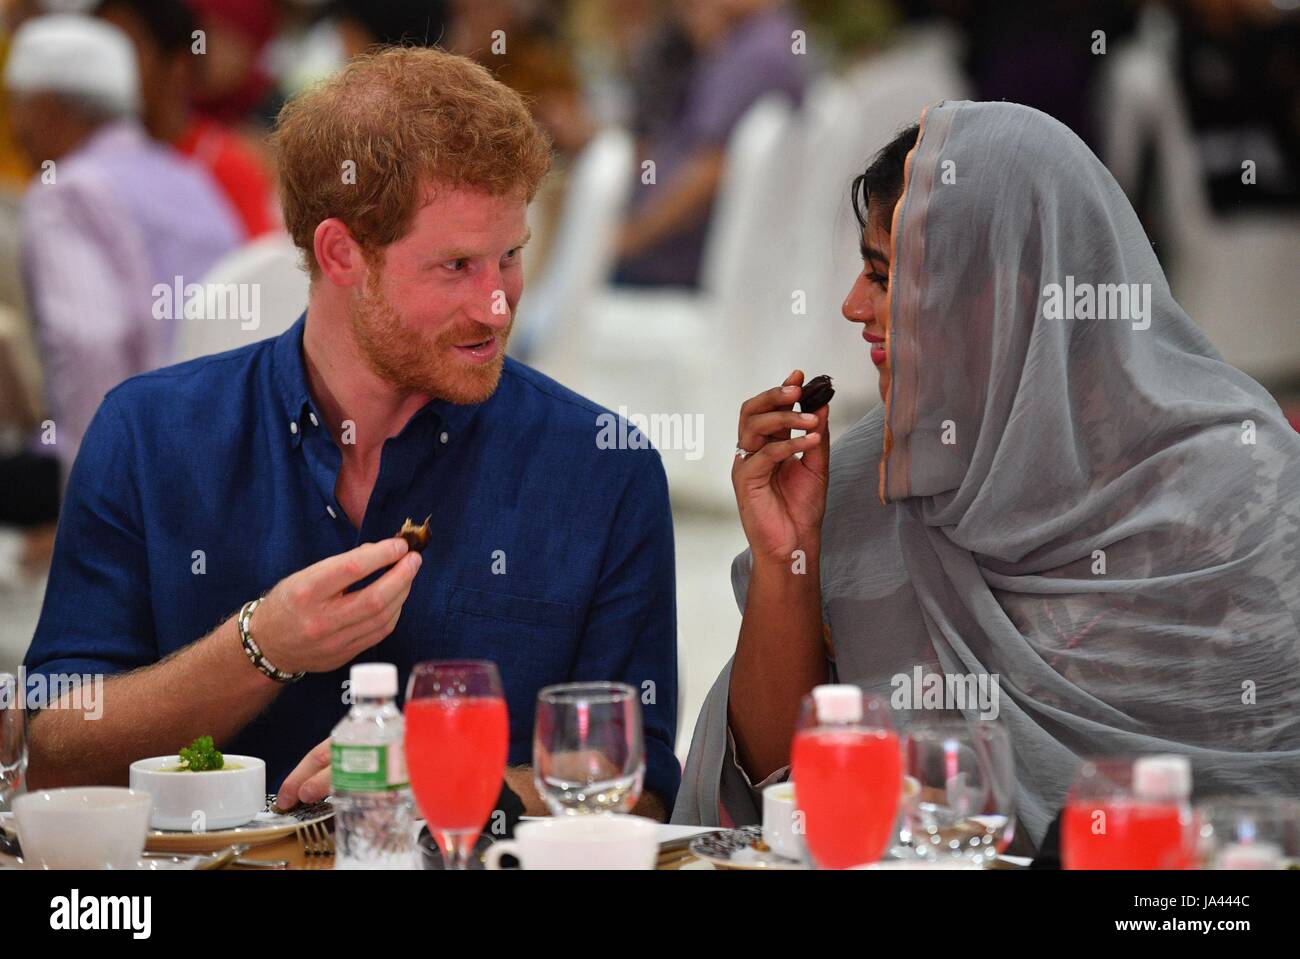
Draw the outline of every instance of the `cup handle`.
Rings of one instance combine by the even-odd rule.
[[[513,840],[501,840],[490,845],[485,853],[484,861],[486,870],[501,870],[500,858],[508,854],[519,858],[518,843]]]

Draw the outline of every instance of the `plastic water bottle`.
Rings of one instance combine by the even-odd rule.
[[[353,704],[348,714],[333,730],[331,744],[332,794],[336,809],[335,869],[415,868],[415,840],[413,803],[407,776],[403,744],[403,718],[396,704],[398,679],[395,665],[383,663],[354,664],[349,675]]]

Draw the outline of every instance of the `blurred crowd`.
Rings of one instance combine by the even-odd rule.
[[[284,100],[374,44],[435,44],[476,59],[524,95],[555,145],[557,167],[535,203],[528,283],[545,280],[551,239],[560,233],[570,171],[602,130],[619,127],[633,137],[635,158],[605,280],[614,287],[698,289],[716,199],[728,181],[731,138],[751,107],[775,93],[798,109],[825,78],[845,75],[924,37],[941,35],[971,99],[1008,99],[1040,108],[1068,124],[1108,162],[1106,57],[1141,37],[1157,14],[1170,52],[1171,73],[1214,229],[1236,219],[1269,215],[1293,227],[1300,208],[1300,4],[1283,0],[1036,0],[493,0],[6,0],[0,34],[0,311],[0,583],[39,572],[48,557],[61,484],[100,396],[123,378],[179,359],[173,317],[157,317],[152,289],[177,277],[202,278],[226,256],[280,228],[268,134]],[[1160,252],[1177,242],[1177,224],[1163,211],[1159,136],[1126,129],[1126,187]],[[1281,395],[1294,388],[1300,359],[1293,354],[1266,376]],[[1251,158],[1254,179],[1243,189],[1241,157]],[[780,237],[754,237],[751,242],[781,246]],[[1293,300],[1287,322],[1300,333]]]

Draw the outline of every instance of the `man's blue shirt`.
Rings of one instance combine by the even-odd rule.
[[[672,806],[681,772],[673,753],[676,728],[676,640],[673,536],[665,475],[657,451],[598,447],[604,410],[527,367],[507,358],[497,392],[478,406],[430,402],[384,445],[379,473],[359,533],[333,494],[342,456],[307,388],[302,352],[303,318],[282,336],[129,379],[107,394],[85,438],[69,479],[44,606],[26,664],[30,673],[110,673],[146,666],[200,638],[290,573],[366,542],[391,537],[408,516],[418,523],[431,513],[432,538],[394,633],[357,659],[396,663],[403,692],[411,665],[425,659],[493,659],[501,674],[510,714],[510,764],[531,763],[536,691],[548,683],[613,679],[631,684],[642,697],[647,759],[646,786]],[[264,758],[272,790],[345,713],[346,667],[289,685],[225,749]]]

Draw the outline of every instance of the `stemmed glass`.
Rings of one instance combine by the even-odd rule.
[[[852,685],[818,686],[804,699],[792,749],[792,773],[797,811],[796,826],[802,825],[807,849],[817,867],[839,869],[879,861],[894,833],[902,780],[899,742],[883,702]]]
[[[963,861],[985,865],[1007,848],[1014,836],[1015,774],[1009,738],[1005,725],[994,719],[933,718],[917,720],[904,729],[903,750],[905,769],[902,802],[903,838],[910,843],[909,855],[932,861]]]
[[[28,758],[26,727],[26,716],[18,680],[12,673],[0,673],[0,807],[8,808],[9,799],[21,788],[27,768]]]
[[[1203,869],[1240,870],[1285,869],[1300,861],[1300,800],[1284,797],[1248,796],[1244,797],[1216,797],[1205,800],[1196,807],[1195,814],[1199,837],[1198,852]]]
[[[1134,783],[1134,758],[1101,758],[1084,762],[1068,795],[1062,822],[1061,837],[1062,865],[1069,870],[1187,869],[1193,864],[1195,850],[1195,832],[1192,814],[1184,796],[1144,794]]]
[[[534,772],[537,789],[554,816],[609,812],[624,813],[634,808],[643,787],[645,760],[641,707],[634,687],[609,681],[552,685],[538,692],[534,740]]]
[[[509,735],[506,705],[496,665],[483,661],[430,661],[417,664],[409,677],[405,710],[405,750],[411,790],[449,869],[468,869],[469,856],[499,796],[508,754]]]

